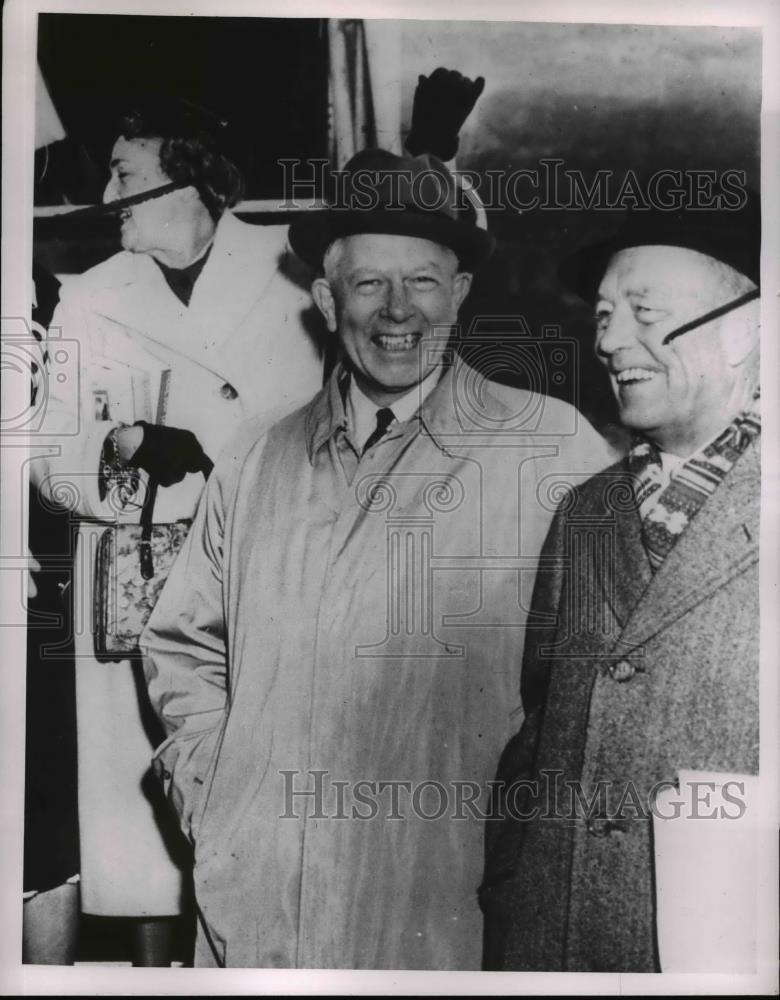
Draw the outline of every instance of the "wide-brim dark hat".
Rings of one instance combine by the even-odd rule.
[[[758,286],[760,281],[761,212],[759,194],[746,190],[743,203],[735,209],[683,207],[673,211],[665,211],[658,207],[646,209],[633,208],[627,211],[617,232],[609,238],[593,245],[582,248],[561,263],[558,273],[564,283],[588,302],[594,299],[610,258],[621,250],[642,246],[670,246],[693,250],[718,260],[744,275]]]
[[[311,212],[290,226],[289,239],[294,252],[313,269],[321,270],[324,252],[333,241],[342,237],[361,234],[381,234],[423,238],[451,249],[457,256],[461,267],[468,271],[476,270],[487,261],[495,246],[494,237],[476,224],[476,213],[467,193],[443,163],[432,155],[398,156],[385,150],[373,149],[357,153],[336,176],[336,193],[328,208]]]

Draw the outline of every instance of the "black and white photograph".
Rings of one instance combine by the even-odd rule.
[[[10,2],[3,20],[2,458],[2,933],[0,991],[25,994],[403,993],[776,995],[778,990],[778,376],[778,220],[780,12],[767,2],[367,4]]]

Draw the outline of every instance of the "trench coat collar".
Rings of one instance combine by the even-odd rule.
[[[418,411],[411,419],[419,424],[431,438],[438,448],[446,454],[451,455],[450,447],[462,441],[464,433],[474,432],[467,415],[468,407],[460,406],[458,400],[464,386],[480,384],[482,405],[487,404],[491,415],[491,428],[478,428],[485,434],[493,433],[493,425],[503,418],[509,420],[512,416],[510,409],[490,390],[488,381],[457,356],[446,368],[439,382],[427,397]],[[349,377],[348,371],[342,362],[335,367],[327,384],[311,403],[305,422],[306,444],[310,462],[316,454],[340,429],[346,429],[347,421],[342,389],[344,380]]]
[[[722,483],[697,514],[648,584],[619,638],[621,646],[638,647],[686,613],[758,559],[760,504],[760,437],[749,445]]]
[[[310,404],[305,419],[304,430],[309,461],[313,463],[316,453],[340,430],[346,430],[347,422],[343,390],[343,386],[348,374],[341,362],[334,369],[327,383],[314,398]]]

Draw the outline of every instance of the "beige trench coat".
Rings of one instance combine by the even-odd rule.
[[[198,944],[198,963],[262,967],[479,969],[482,935],[476,892],[481,873],[485,786],[513,723],[525,621],[539,551],[562,483],[580,480],[609,461],[603,441],[573,408],[554,400],[488,383],[464,364],[449,370],[414,418],[393,428],[359,463],[344,431],[345,417],[335,376],[311,404],[265,433],[251,425],[212,476],[192,532],[143,637],[150,697],[170,733],[156,761],[168,794],[196,848],[195,884],[202,921]]]
[[[65,371],[75,377],[61,385],[53,381],[43,434],[36,442],[53,444],[53,454],[34,462],[33,477],[45,494],[67,502],[78,516],[100,519],[80,527],[76,575],[76,648],[82,899],[85,912],[106,915],[165,915],[179,911],[183,875],[171,858],[148,795],[149,765],[155,739],[143,723],[144,684],[129,662],[100,665],[94,658],[91,614],[95,544],[107,521],[138,518],[137,509],[118,514],[109,501],[100,502],[97,489],[98,458],[106,435],[117,421],[156,420],[164,371],[170,372],[163,423],[193,431],[212,460],[243,419],[257,414],[289,410],[306,399],[321,385],[321,361],[300,320],[309,296],[279,272],[286,232],[280,227],[249,226],[227,213],[220,221],[210,255],[187,308],[172,294],[156,264],[148,256],[121,253],[64,284],[60,304],[52,323],[48,350],[71,352],[79,361]],[[204,483],[201,475],[188,475],[182,482],[158,492],[154,519],[161,522],[192,516]]]

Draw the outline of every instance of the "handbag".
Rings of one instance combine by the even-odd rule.
[[[192,523],[191,517],[167,523],[153,523],[153,511],[158,484],[150,481],[139,524],[114,524],[103,533],[97,545],[94,593],[94,657],[100,662],[116,662],[140,655],[139,639],[155,605],[175,559],[186,538]],[[207,479],[213,464],[206,458],[207,465],[202,471]]]

